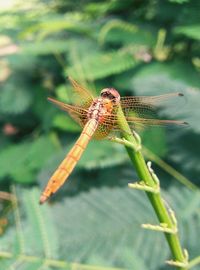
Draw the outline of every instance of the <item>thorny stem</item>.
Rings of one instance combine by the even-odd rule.
[[[161,225],[164,224],[166,225],[168,229],[174,230],[174,233],[171,233],[164,231],[165,236],[172,254],[174,264],[178,270],[188,270],[187,263],[187,259],[184,251],[181,246],[178,234],[176,229],[176,224],[174,224],[174,219],[171,214],[171,213],[165,205],[164,201],[161,196],[160,192],[156,193],[146,191],[147,196],[151,203],[159,221]],[[125,118],[121,107],[119,107],[118,114],[118,123],[123,131],[122,134],[123,138],[128,142],[125,147],[132,162],[136,170],[139,177],[140,181],[143,181],[145,185],[156,189],[158,184],[156,182],[152,174],[146,164],[144,158],[140,149],[140,143],[137,136],[132,133],[128,124]],[[129,143],[134,146],[131,149]],[[179,263],[184,266],[178,266]]]

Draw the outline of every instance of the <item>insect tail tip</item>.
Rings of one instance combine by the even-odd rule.
[[[70,81],[72,82],[73,80],[71,76],[69,75],[67,75],[66,78]]]
[[[184,96],[184,94],[179,92],[178,95],[179,96]]]
[[[48,102],[49,101],[52,101],[52,98],[51,97],[47,97]]]
[[[39,202],[40,205],[44,204],[44,202],[49,198],[47,196],[43,195],[41,195]]]

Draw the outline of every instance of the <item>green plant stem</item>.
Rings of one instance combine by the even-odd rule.
[[[157,186],[157,185],[150,172],[147,166],[143,156],[141,150],[135,151],[131,148],[125,145],[125,147],[132,162],[136,170],[140,180],[144,182],[148,186],[153,188]],[[160,193],[157,194],[149,192],[146,193],[154,209],[160,223],[163,224],[167,224],[167,227],[173,229],[175,225],[172,218],[165,205]],[[186,263],[186,259],[182,250],[178,234],[177,233],[165,233],[165,236],[171,251],[173,257],[173,261],[180,262],[184,264]],[[121,107],[119,107],[118,114],[118,123],[120,127],[123,131],[122,135],[126,140],[134,145],[138,145],[138,150],[140,145],[137,139],[132,133],[128,124],[125,118]],[[188,267],[178,267],[179,270],[186,270]]]
[[[199,190],[199,187],[191,182],[191,181],[184,176],[176,170],[171,166],[164,161],[151,151],[145,147],[144,146],[142,151],[146,158],[150,159],[150,160],[155,162],[158,166],[164,170],[179,181],[180,183],[184,185],[188,188],[194,191]]]
[[[199,256],[194,259],[190,261],[188,269],[189,268],[190,269],[195,266],[199,264],[200,264],[200,256]]]
[[[41,262],[44,266],[62,269],[68,269],[91,270],[124,270],[121,268],[105,267],[93,265],[83,264],[77,263],[73,263],[62,260],[51,259],[43,257],[32,256],[30,255],[20,254],[20,255],[17,259],[23,263],[23,262],[28,263]],[[0,251],[0,258],[3,259],[7,258],[11,259],[16,260],[15,256],[11,253],[7,252],[4,252]]]

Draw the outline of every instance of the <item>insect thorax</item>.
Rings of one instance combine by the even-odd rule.
[[[96,98],[98,99],[94,100],[90,107],[89,107],[87,115],[88,120],[91,119],[96,119],[98,121],[102,110],[103,108],[103,102],[101,98]]]

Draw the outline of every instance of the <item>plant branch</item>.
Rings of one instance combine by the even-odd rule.
[[[68,262],[63,260],[51,259],[43,257],[20,254],[17,259],[18,260],[22,262],[29,263],[41,262],[44,266],[62,269],[70,269],[89,270],[124,270],[121,268],[105,267],[101,266],[91,265],[86,264],[74,263]],[[0,251],[0,257],[2,260],[5,259],[16,259],[15,255],[12,253]]]
[[[163,169],[168,173],[178,180],[180,183],[184,185],[188,188],[195,191],[195,190],[199,190],[199,187],[191,182],[191,181],[184,176],[175,169],[160,158],[151,151],[145,147],[144,146],[142,152],[144,153],[145,157],[151,160],[152,161],[154,161],[157,165]]]
[[[196,266],[196,265],[200,264],[200,256],[199,256],[195,258],[189,262],[189,266],[188,269],[192,269],[191,268]]]
[[[143,146],[142,148],[142,152],[146,158],[150,159],[150,160],[155,162],[158,166],[164,170],[169,174],[175,178],[182,184],[188,188],[195,191],[200,189],[199,188],[199,187],[191,182],[191,181],[184,176],[171,166],[160,158],[150,150]],[[109,139],[112,141],[125,145],[128,147],[133,148],[131,149],[136,150],[134,145],[130,142],[122,138],[110,137]]]
[[[122,133],[123,139],[117,139],[119,142],[124,144],[130,158],[136,170],[140,180],[145,186],[144,190],[155,212],[160,223],[157,227],[155,225],[151,225],[147,224],[145,228],[156,229],[156,230],[164,232],[167,241],[172,254],[173,261],[172,259],[169,264],[176,266],[180,270],[184,270],[188,269],[188,259],[185,252],[182,248],[180,243],[175,216],[173,211],[166,206],[161,196],[160,192],[152,192],[151,189],[154,191],[158,191],[159,181],[156,175],[153,171],[150,166],[151,165],[147,166],[141,151],[140,137],[136,133],[132,133],[128,124],[125,118],[121,107],[119,107],[118,114],[118,123],[123,132]],[[146,187],[150,187],[150,190],[145,189]]]

